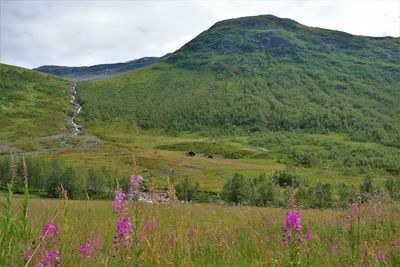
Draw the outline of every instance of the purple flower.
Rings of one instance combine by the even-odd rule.
[[[375,211],[375,215],[376,217],[380,217],[382,215],[382,211],[381,208],[376,208]]]
[[[392,241],[391,244],[393,248],[398,248],[400,243],[398,239],[396,239]]]
[[[331,252],[334,254],[336,254],[338,250],[338,246],[335,242],[334,244],[332,244],[331,248]]]
[[[51,267],[51,262],[53,259],[57,262],[59,262],[60,258],[59,259],[59,254],[58,250],[53,250],[55,251],[51,252],[46,251],[45,254],[45,262],[48,266],[49,263]]]
[[[151,219],[147,221],[144,227],[144,233],[148,233],[149,232],[155,228],[156,228],[157,224],[157,222],[155,220]]]
[[[353,219],[358,212],[359,212],[359,208],[357,203],[352,203],[352,204],[349,211],[349,215],[348,217],[349,219]]]
[[[271,238],[267,233],[264,237],[264,241],[268,243],[271,242]]]
[[[176,235],[173,233],[171,233],[167,242],[169,247],[175,246],[174,245],[176,241]]]
[[[194,226],[193,226],[189,229],[188,234],[188,236],[190,240],[193,240],[195,236],[196,236],[199,231],[198,228],[197,228]]]
[[[84,257],[89,258],[91,257],[92,249],[92,242],[89,238],[85,243],[80,246],[80,255]]]
[[[131,186],[129,188],[130,194],[132,199],[136,199],[138,196],[140,192],[140,191],[143,187],[141,186],[143,179],[143,177],[139,175],[139,176],[136,177],[132,175],[130,177],[130,184]]]
[[[113,210],[114,208],[114,213],[118,215],[121,214],[125,214],[127,213],[127,209],[128,201],[124,198],[126,197],[125,193],[121,192],[123,191],[119,189],[116,193],[114,197],[114,201],[112,204]]]
[[[118,219],[118,220],[116,228],[117,233],[120,238],[128,238],[131,233],[133,232],[132,228],[132,224],[130,218],[128,217],[122,217]]]
[[[287,213],[286,211],[285,222],[285,231],[287,231],[294,230],[296,233],[300,233],[301,231],[301,220],[300,213],[297,211],[288,211]]]
[[[41,245],[39,248],[39,252],[37,253],[40,257],[38,262],[33,266],[38,267],[51,267],[54,262],[58,266],[60,259],[58,250],[56,244],[59,233],[59,228],[56,224],[48,223],[43,226],[40,239]],[[32,253],[28,253],[27,258],[28,262],[32,257]]]
[[[385,262],[385,256],[383,252],[379,253],[377,256],[378,260],[383,262],[384,260]]]
[[[52,223],[47,223],[49,224],[45,224],[42,229],[42,233],[41,240],[42,238],[42,243],[44,243],[49,239],[53,241],[57,238],[59,233],[59,229],[58,226]]]
[[[312,240],[316,237],[315,236],[313,233],[309,232],[308,231],[305,235],[305,239],[308,241]]]

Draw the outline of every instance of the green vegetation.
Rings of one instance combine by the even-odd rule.
[[[367,262],[371,266],[396,266],[400,264],[398,255],[399,251],[400,214],[398,205],[360,204],[353,204],[349,210],[299,210],[300,226],[299,232],[292,231],[286,247],[282,239],[288,220],[284,209],[248,207],[232,207],[208,204],[180,205],[167,204],[161,205],[151,205],[134,202],[128,205],[132,226],[134,239],[124,248],[116,251],[114,240],[118,216],[112,213],[111,201],[101,201],[47,200],[31,198],[29,202],[29,233],[24,235],[21,231],[19,214],[22,198],[10,195],[7,202],[1,201],[5,208],[1,211],[0,238],[13,236],[0,242],[1,264],[5,266],[22,266],[30,259],[29,267],[45,259],[44,252],[56,250],[59,260],[53,259],[53,263],[59,262],[62,266],[138,266],[264,266],[359,266]],[[56,229],[49,247],[43,240],[43,229],[48,229],[50,225]],[[93,240],[89,250],[81,250],[87,240]]]
[[[290,20],[267,16],[258,16],[219,22],[175,52],[153,65],[135,72],[104,80],[80,83],[80,97],[85,107],[80,119],[82,124],[107,123],[125,121],[128,127],[148,129],[153,128],[163,129],[171,134],[182,133],[187,131],[210,136],[233,135],[246,135],[253,132],[274,131],[298,131],[308,133],[340,133],[350,136],[352,140],[374,142],[400,148],[400,107],[400,90],[398,80],[400,73],[400,38],[374,38],[350,35],[345,33],[307,27]]]
[[[68,117],[73,108],[69,102],[71,81],[54,76],[35,72],[21,68],[0,64],[0,133],[0,143],[10,144],[25,138],[31,138],[58,134],[67,130],[68,124]]]

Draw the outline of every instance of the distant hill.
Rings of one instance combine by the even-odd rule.
[[[59,66],[47,65],[43,66],[33,69],[33,70],[56,75],[80,81],[85,80],[94,80],[101,79],[118,75],[124,73],[132,71],[152,64],[158,61],[159,57],[143,57],[143,58],[121,63],[107,64],[103,64],[91,66],[79,67],[73,67]]]
[[[0,64],[0,144],[8,144],[15,141],[20,141],[27,138],[53,135],[65,132],[71,132],[69,118],[74,106],[69,102],[71,94],[70,87],[72,81],[59,77],[9,65]]]
[[[400,38],[356,36],[342,32],[304,26],[290,19],[283,19],[268,15],[220,21],[175,52],[167,56],[150,67],[113,78],[79,83],[79,99],[84,103],[84,111],[81,118],[88,123],[96,121],[106,123],[125,119],[142,128],[161,128],[171,133],[188,131],[208,134],[242,134],[264,131],[299,131],[317,133],[337,132],[346,134],[355,140],[376,142],[400,147]]]

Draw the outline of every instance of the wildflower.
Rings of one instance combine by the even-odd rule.
[[[198,229],[196,227],[192,226],[189,230],[188,235],[189,239],[191,240],[195,237],[198,232]]]
[[[376,208],[375,211],[375,215],[376,217],[380,217],[382,215],[382,211],[381,208]]]
[[[333,217],[330,217],[330,223],[332,224],[336,224],[337,222],[337,218],[335,216],[331,216]]]
[[[114,197],[114,201],[112,204],[113,210],[114,208],[114,213],[118,215],[121,214],[125,214],[127,213],[127,209],[128,201],[124,198],[126,197],[125,193],[121,192],[123,191],[119,189]]]
[[[271,238],[267,233],[264,237],[264,241],[269,243],[270,241],[271,243]]]
[[[118,219],[118,220],[116,228],[117,234],[119,239],[130,239],[130,234],[132,234],[133,233],[131,220],[130,219],[129,217],[122,217]]]
[[[379,253],[377,256],[378,260],[382,262],[385,261],[385,256],[383,252]]]
[[[286,211],[285,222],[285,231],[293,230],[297,233],[300,233],[301,231],[301,220],[300,213],[297,211],[288,211],[287,213]]]
[[[176,235],[173,233],[171,233],[167,242],[168,246],[170,247],[174,246],[174,245],[176,242]]]
[[[44,225],[42,229],[42,233],[41,237],[42,243],[44,243],[49,239],[52,241],[56,241],[54,240],[58,237],[59,231],[59,230],[58,226],[52,223],[47,223],[49,224]]]
[[[359,212],[359,208],[357,203],[352,203],[351,208],[350,206],[349,216],[348,214],[347,218],[352,219],[353,219],[358,212]]]
[[[316,237],[315,236],[313,233],[309,232],[308,231],[305,235],[305,239],[308,241],[312,240]]]
[[[80,255],[84,257],[89,258],[91,257],[92,249],[92,242],[89,238],[85,243],[80,246]]]
[[[41,235],[40,240],[41,244],[39,253],[37,253],[42,258],[33,267],[51,267],[54,262],[57,266],[60,260],[58,248],[57,248],[56,244],[59,233],[59,228],[56,224],[48,223],[43,226]],[[27,256],[28,262],[32,257],[32,253],[29,252]]]
[[[144,233],[148,233],[149,232],[155,228],[156,228],[157,224],[157,222],[156,221],[151,219],[152,220],[148,220],[145,225],[144,228]]]
[[[31,251],[29,251],[26,256],[25,259],[26,257],[26,261],[30,261],[33,255]]]
[[[335,242],[334,244],[332,244],[331,248],[331,252],[334,254],[336,254],[338,250],[338,246]]]
[[[143,182],[143,177],[139,175],[139,176],[136,177],[132,175],[131,177],[130,175],[130,185],[129,189],[130,193],[132,199],[136,199],[139,196],[140,190],[143,190],[143,187],[141,186],[142,180]]]
[[[51,262],[53,259],[57,262],[59,262],[60,258],[59,257],[59,252],[58,250],[54,250],[53,252],[46,251],[45,254],[45,262],[46,266],[51,266]]]
[[[396,239],[392,241],[391,244],[393,248],[398,248],[400,243],[400,241],[397,239]]]

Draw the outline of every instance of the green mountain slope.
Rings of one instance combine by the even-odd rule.
[[[106,78],[111,77],[150,65],[158,61],[159,57],[145,57],[142,58],[126,62],[110,64],[103,64],[91,66],[83,67],[73,67],[59,66],[47,65],[38,67],[33,70],[56,75],[76,80],[93,80]]]
[[[8,144],[26,137],[35,137],[52,135],[65,131],[69,124],[69,116],[73,108],[69,102],[71,81],[58,77],[4,64],[0,64],[0,144]]]
[[[86,125],[98,123],[109,123],[122,120],[142,128],[162,128],[171,133],[188,131],[209,134],[247,133],[267,130],[278,131],[282,130],[289,131],[299,130],[314,133],[324,133],[331,132],[344,133],[359,141],[370,141],[400,147],[400,38],[376,38],[350,35],[346,33],[304,26],[294,21],[268,15],[228,20],[217,23],[181,48],[153,65],[138,71],[105,80],[79,83],[79,97],[85,107],[81,117]]]

